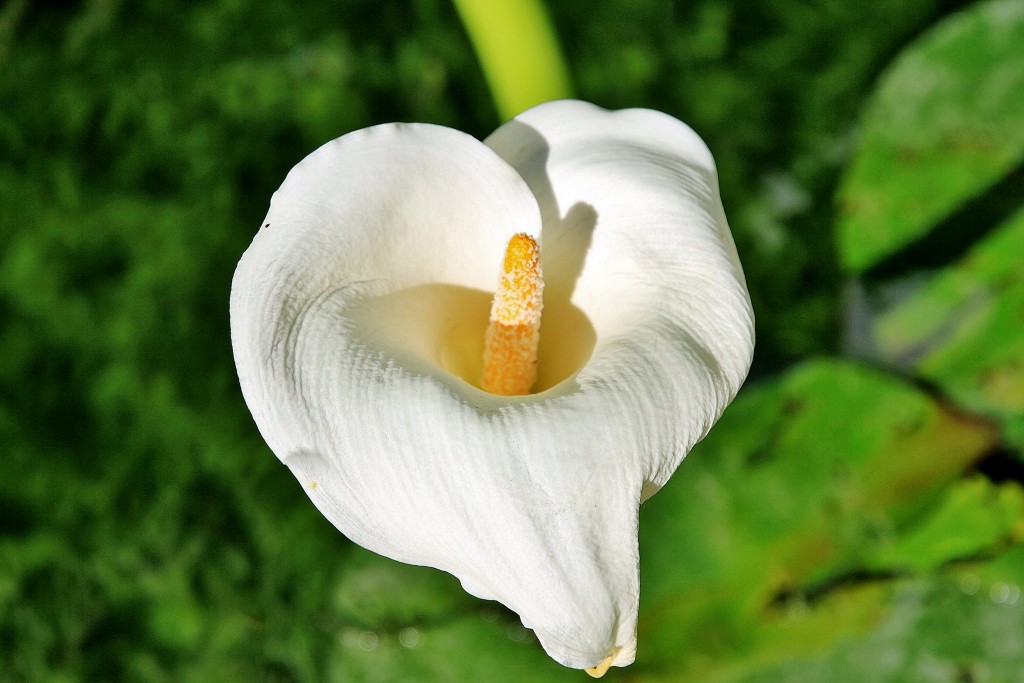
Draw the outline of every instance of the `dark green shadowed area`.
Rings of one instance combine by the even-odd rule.
[[[500,121],[469,37],[452,5],[441,0],[294,2],[102,0],[50,4],[11,0],[0,6],[0,683],[96,681],[437,682],[588,680],[550,660],[513,612],[466,595],[451,576],[382,559],[350,543],[327,522],[265,445],[240,395],[229,342],[228,297],[232,272],[289,168],[322,143],[357,128],[390,121],[432,121],[485,137]],[[751,379],[720,422],[641,512],[642,599],[637,663],[605,678],[637,683],[1016,682],[1024,668],[1024,253],[1024,1],[907,0],[899,3],[707,0],[549,0],[547,9],[578,97],[609,108],[650,107],[685,120],[706,140],[718,164],[722,192],[757,314],[758,345]]]

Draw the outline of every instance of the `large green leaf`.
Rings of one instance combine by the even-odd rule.
[[[959,263],[939,273],[923,287],[883,313],[874,323],[875,352],[886,362],[910,368],[937,384],[962,407],[997,418],[1003,426],[1007,440],[1024,449],[1024,271],[1021,267],[1021,256],[1024,252],[1024,213],[1022,209],[997,231],[980,243]]]
[[[945,492],[939,505],[922,521],[895,538],[893,542],[881,548],[868,562],[872,571],[909,571],[922,572],[942,565],[952,559],[981,556],[1006,543],[1014,543],[1024,540],[1024,491],[1015,483],[995,485],[981,476],[960,482]]]
[[[1024,4],[1018,0],[988,0],[945,21],[906,50],[884,75],[863,119],[858,148],[838,194],[842,213],[838,228],[839,251],[845,268],[855,272],[864,271],[932,229],[939,220],[994,183],[1024,159],[1024,16]]]
[[[985,423],[972,421],[946,409],[915,388],[879,372],[844,363],[823,361],[804,364],[776,381],[745,391],[709,437],[693,452],[674,479],[643,510],[641,530],[644,577],[641,627],[640,680],[738,681],[743,680],[865,680],[856,663],[836,664],[847,643],[880,638],[893,623],[916,619],[920,604],[905,614],[901,596],[911,590],[930,596],[932,573],[953,562],[1001,551],[1024,536],[1024,494],[1015,483],[998,487],[978,478],[960,482],[960,475],[995,443],[998,433]],[[832,675],[820,678],[819,659],[831,661]],[[774,670],[787,671],[787,677],[772,678]],[[942,606],[924,605],[941,615]]]
[[[800,683],[824,681],[847,683],[899,683],[922,681],[949,683],[984,680],[988,683],[1015,683],[1024,667],[1024,612],[1020,600],[1020,580],[1024,572],[1024,558],[1018,549],[1001,562],[982,567],[986,576],[998,577],[982,581],[977,574],[961,570],[936,577],[894,581],[889,585],[849,589],[842,600],[859,602],[861,612],[874,611],[875,624],[869,632],[836,642],[834,648],[820,655],[780,660],[756,671],[711,680],[733,683]]]

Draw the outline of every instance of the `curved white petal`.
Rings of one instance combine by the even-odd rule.
[[[568,667],[593,667],[610,655],[619,666],[633,661],[638,597],[637,511],[643,490],[660,486],[737,390],[749,364],[752,340],[749,304],[717,194],[713,163],[699,139],[681,123],[652,112],[607,113],[580,103],[561,102],[537,107],[499,130],[487,142],[521,171],[530,186],[490,148],[458,132],[427,125],[387,125],[359,131],[327,144],[298,165],[275,195],[266,221],[237,267],[231,297],[232,342],[243,392],[262,434],[331,522],[357,543],[395,559],[449,570],[473,594],[499,600],[521,615],[551,656]],[[548,293],[542,330],[541,393],[512,398],[489,395],[470,384],[478,371],[489,300],[506,240],[515,232],[540,233]]]
[[[525,112],[497,130],[486,141],[524,177],[540,203],[543,217],[542,241],[548,307],[562,298],[585,312],[598,340],[591,360],[577,377],[579,384],[613,382],[651,432],[646,449],[632,456],[643,463],[650,493],[665,483],[692,446],[706,434],[745,379],[752,357],[754,341],[753,315],[742,270],[721,204],[714,161],[704,142],[689,127],[664,113],[640,109],[608,111],[583,101],[548,102]]]

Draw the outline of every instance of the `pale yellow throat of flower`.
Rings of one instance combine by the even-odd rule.
[[[536,382],[540,323],[542,306],[543,280],[540,267],[539,247],[535,239],[520,232],[512,237],[506,249],[501,276],[493,301],[486,333],[481,387],[488,392],[509,396],[528,394]]]

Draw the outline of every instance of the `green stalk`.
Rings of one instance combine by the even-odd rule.
[[[465,26],[491,90],[500,118],[506,120],[528,108],[545,101],[572,97],[572,91],[569,76],[554,32],[541,0],[452,0]]]

